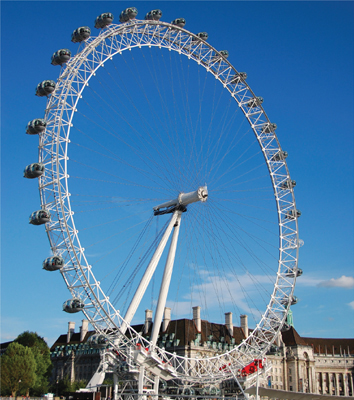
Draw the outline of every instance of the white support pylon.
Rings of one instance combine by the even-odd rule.
[[[138,307],[150,281],[154,273],[162,254],[177,218],[177,214],[173,213],[172,217],[168,226],[164,233],[162,238],[147,268],[142,278],[133,298],[125,315],[123,323],[120,330],[124,335],[127,328],[127,325],[131,323],[132,318],[133,318]]]
[[[117,400],[118,398],[118,375],[115,373],[113,373],[113,400]]]
[[[167,259],[166,262],[159,295],[155,316],[152,333],[151,340],[152,345],[155,346],[157,341],[158,335],[161,325],[163,314],[164,309],[166,305],[167,296],[169,289],[172,273],[175,257],[178,238],[180,226],[181,221],[182,211],[178,210],[173,213],[177,216],[174,226],[174,230]]]
[[[139,369],[138,387],[138,394],[140,399],[144,392],[144,384],[145,370],[144,366],[141,365]]]

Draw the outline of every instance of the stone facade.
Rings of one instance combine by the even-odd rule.
[[[341,396],[353,396],[354,352],[354,339],[334,339],[312,338],[300,337],[292,326],[289,331],[283,333],[282,338],[277,347],[272,349],[267,358],[272,364],[271,374],[267,383],[271,388],[299,392],[323,394]]]
[[[51,348],[51,359],[53,364],[52,375],[52,382],[55,382],[64,378],[67,377],[72,381],[89,380],[98,368],[100,361],[100,350],[91,348],[87,342],[87,340],[94,332],[88,332],[88,321],[83,319],[79,334],[75,332],[75,323],[69,321],[68,333],[60,336],[56,341]]]

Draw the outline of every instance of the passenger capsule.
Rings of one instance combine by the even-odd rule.
[[[43,262],[43,269],[47,270],[48,271],[53,271],[60,270],[64,265],[64,259],[60,256],[54,256],[52,257],[46,258]]]
[[[294,269],[288,268],[287,268],[286,272],[283,274],[287,277],[291,277],[292,278],[301,276],[303,274],[303,270],[299,268]]]
[[[120,22],[123,23],[127,22],[127,21],[135,19],[138,13],[138,10],[134,7],[130,7],[132,8],[128,8],[122,11],[119,18]]]
[[[301,211],[299,210],[292,209],[287,212],[286,217],[288,219],[292,219],[299,218],[301,215]]]
[[[263,102],[264,101],[262,97],[257,97],[251,100],[246,104],[247,106],[247,107],[251,108],[255,108],[261,105]]]
[[[183,388],[182,394],[186,395],[187,396],[194,396],[195,394],[195,390],[193,388],[187,387],[185,388]]]
[[[171,24],[179,27],[182,28],[185,26],[186,22],[187,21],[183,18],[178,18],[174,20],[171,23]]]
[[[37,85],[35,94],[40,97],[48,96],[49,95],[55,90],[55,86],[56,86],[55,82],[51,80],[45,80]]]
[[[158,9],[154,10],[153,10],[146,14],[145,19],[146,20],[152,20],[159,21],[162,16],[162,11]]]
[[[91,33],[91,31],[89,27],[85,26],[84,27],[80,27],[73,31],[72,35],[71,36],[71,41],[75,43],[79,43],[86,40],[90,37]]]
[[[68,313],[76,313],[83,310],[85,308],[85,304],[84,303],[81,299],[77,298],[73,298],[68,300],[63,303],[63,311],[67,312]]]
[[[66,63],[70,60],[71,56],[71,51],[68,49],[60,49],[53,54],[51,58],[51,64],[54,65],[62,65]]]
[[[206,32],[200,32],[195,35],[198,37],[198,38],[206,41],[208,38],[208,33]],[[198,41],[198,39],[193,37],[192,40],[193,41]]]
[[[247,78],[247,73],[243,72],[240,72],[238,73],[232,77],[230,83],[233,84],[238,84],[241,80],[245,81]]]
[[[276,128],[277,130],[277,125],[274,123],[267,123],[263,125],[262,128],[261,132],[262,134],[266,133],[270,133],[275,132]]]
[[[102,29],[110,25],[113,21],[114,17],[112,13],[103,13],[96,18],[95,23],[95,28],[100,29]]]
[[[222,50],[218,53],[220,54],[215,54],[212,58],[212,62],[220,62],[222,59],[223,58],[227,59],[229,55],[229,52],[226,50]],[[219,56],[221,55],[222,57]]]
[[[26,167],[24,170],[24,177],[30,179],[37,178],[44,174],[45,169],[44,165],[41,163],[33,163],[31,164],[26,166]]]
[[[167,390],[167,382],[165,380],[161,379],[159,381],[159,391],[162,391],[163,392]]]
[[[290,330],[291,326],[291,325],[285,322],[282,327],[281,330],[281,332],[285,332],[289,330]]]
[[[28,122],[27,126],[26,127],[26,133],[32,135],[38,134],[44,131],[45,131],[47,124],[45,120],[43,119],[35,119],[33,120]]]
[[[288,157],[288,153],[285,151],[280,151],[278,152],[274,155],[273,156],[271,159],[273,161],[280,161],[284,160]]]
[[[298,300],[296,296],[292,296],[290,299],[288,296],[284,296],[281,300],[281,304],[286,305],[288,304],[293,305],[297,304]]]
[[[101,334],[95,334],[93,335],[92,335],[88,338],[87,343],[90,347],[94,348],[98,348],[98,349],[107,347],[109,343],[108,339],[103,335]]]
[[[286,180],[280,184],[280,187],[283,189],[291,189],[295,187],[296,185],[296,181],[289,178],[289,179]]]
[[[35,225],[41,225],[46,223],[50,221],[51,215],[48,210],[39,210],[32,213],[29,219],[29,223]]]

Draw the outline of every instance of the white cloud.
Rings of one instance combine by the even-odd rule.
[[[336,278],[338,279],[333,278],[329,280],[320,282],[318,285],[320,287],[329,287],[327,288],[335,287],[339,287],[343,288],[348,289],[354,288],[354,277],[348,277],[344,275],[339,278]]]
[[[310,286],[312,287],[317,286],[322,282],[321,279],[312,277],[307,275],[303,275],[297,279],[296,282],[296,286]]]
[[[207,319],[212,320],[212,315],[207,316],[205,312],[213,314],[222,310],[231,311],[232,308],[236,307],[239,313],[246,313],[253,316],[258,320],[268,301],[273,286],[268,276],[256,275],[258,276],[251,276],[247,274],[241,275],[236,278],[232,275],[228,275],[224,277],[215,275],[204,269],[202,276],[198,283],[194,282],[189,286],[189,290],[185,293],[180,301],[169,301],[166,306],[171,307],[173,315],[179,318],[191,316],[192,306],[197,305],[201,306],[202,310],[202,319]],[[263,296],[259,296],[259,292],[264,291]]]
[[[350,306],[354,311],[354,301],[351,302],[347,304]]]

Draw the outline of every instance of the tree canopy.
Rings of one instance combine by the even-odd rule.
[[[36,376],[35,382],[31,388],[31,394],[37,395],[39,396],[47,392],[49,387],[49,380],[51,373],[52,365],[50,357],[50,350],[45,340],[36,333],[34,332],[25,331],[16,338],[15,341],[16,342],[31,349],[35,359],[36,363],[36,368],[35,372]]]
[[[63,379],[58,380],[52,384],[50,388],[50,391],[56,394],[56,396],[65,396],[66,394],[70,392],[74,392],[80,389],[80,388],[84,388],[88,385],[86,380],[82,380],[71,382],[69,377],[67,376]]]
[[[5,353],[1,357],[1,394],[10,393],[14,397],[18,391],[27,395],[29,394],[29,389],[35,384],[36,378],[36,369],[37,365],[31,349],[13,341],[7,348]]]
[[[48,391],[52,365],[50,357],[50,350],[45,340],[36,333],[27,331],[19,335],[7,348],[5,352],[1,357],[1,395],[11,394],[13,397],[18,392],[27,396],[30,394],[38,396],[42,395]]]

